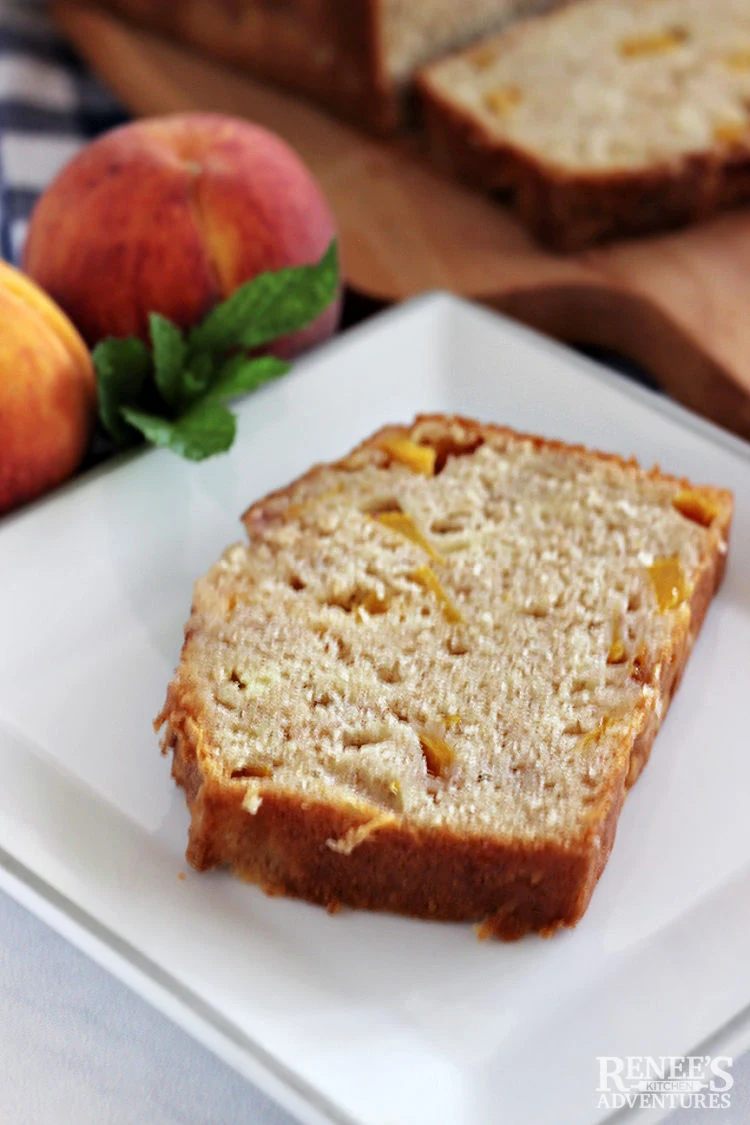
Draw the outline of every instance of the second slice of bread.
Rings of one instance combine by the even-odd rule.
[[[750,197],[750,6],[743,0],[581,0],[567,8],[526,22],[422,70],[420,83],[432,151],[443,167],[480,187],[508,192],[521,218],[543,242],[559,249],[575,249],[603,238],[649,231],[693,221]]]
[[[731,494],[642,470],[631,462],[461,419],[432,416],[380,432],[338,463],[318,467],[292,485],[254,505],[244,517],[250,542],[231,548],[197,585],[180,664],[160,717],[176,780],[185,788],[191,813],[188,859],[198,870],[224,864],[273,893],[296,895],[334,908],[339,903],[437,918],[484,920],[484,931],[508,938],[573,924],[582,916],[611,848],[624,795],[642,769],[724,568],[732,505]]]

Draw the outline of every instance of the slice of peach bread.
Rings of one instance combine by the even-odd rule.
[[[336,463],[321,466],[251,507],[243,517],[250,542],[231,547],[196,586],[181,659],[157,725],[165,724],[164,751],[173,750],[173,777],[185,788],[192,818],[187,858],[199,870],[225,864],[270,892],[297,896],[334,908],[340,904],[445,919],[482,921],[482,932],[508,938],[578,922],[610,852],[625,792],[639,775],[724,569],[732,510],[732,494],[642,469],[634,462],[456,417],[422,416],[409,426],[388,426]]]

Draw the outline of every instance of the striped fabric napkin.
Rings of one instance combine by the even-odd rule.
[[[99,133],[126,120],[125,114],[113,97],[100,85],[54,30],[41,0],[0,0],[0,256],[18,264],[30,213],[37,198],[59,170],[83,144]]]

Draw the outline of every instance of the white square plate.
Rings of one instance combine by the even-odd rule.
[[[0,883],[306,1121],[390,1125],[486,1125],[497,1122],[587,1125],[608,1115],[599,1105],[597,1055],[689,1054],[750,1005],[750,752],[750,447],[550,342],[478,308],[439,295],[418,300],[339,339],[240,407],[239,439],[231,455],[193,467],[162,451],[129,456],[0,526]],[[292,479],[316,460],[334,458],[385,422],[409,419],[419,411],[456,412],[657,462],[670,471],[735,489],[737,509],[727,580],[711,611],[649,765],[625,805],[615,847],[587,914],[575,931],[509,945],[477,942],[470,927],[348,912],[333,917],[309,905],[265,897],[260,891],[219,873],[182,878],[188,815],[150,728],[176,661],[194,579],[241,530],[237,516],[250,501]]]

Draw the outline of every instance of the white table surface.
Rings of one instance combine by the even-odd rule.
[[[11,898],[0,892],[0,1122],[4,1125],[245,1125],[295,1125],[292,1118],[246,1081]]]
[[[0,891],[0,1122],[4,1125],[295,1125],[291,1116],[12,899]],[[667,1125],[739,1125],[750,1122],[750,1052],[735,1060],[731,1111],[680,1110],[671,1115]]]

